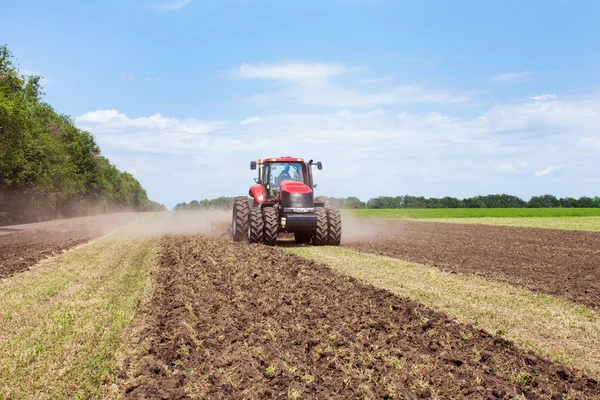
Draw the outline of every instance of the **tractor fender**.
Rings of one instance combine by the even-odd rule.
[[[255,185],[251,187],[249,191],[249,195],[254,198],[255,202],[258,204],[262,204],[266,199],[266,193],[265,188],[261,185]]]

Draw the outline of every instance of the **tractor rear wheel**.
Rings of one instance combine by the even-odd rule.
[[[278,217],[277,210],[271,207],[266,207],[262,209],[264,223],[263,238],[263,244],[270,246],[275,246],[278,234]]]
[[[313,236],[313,240],[312,244],[317,246],[328,245],[328,227],[327,210],[323,207],[315,207],[315,213],[317,217],[317,226]]]
[[[248,239],[249,243],[263,243],[263,235],[264,225],[262,212],[260,207],[252,207],[250,210],[250,215],[248,227]]]
[[[341,242],[342,227],[341,214],[339,210],[331,208],[327,209],[328,225],[328,245],[339,246]]]
[[[316,196],[314,199],[314,203],[317,203],[322,204],[323,207],[328,208],[330,207],[330,202],[328,197],[326,196]]]
[[[295,238],[295,242],[299,244],[306,244],[311,242],[312,237],[312,233],[310,232],[295,232],[294,234]]]
[[[247,236],[248,225],[249,215],[249,205],[248,198],[244,196],[239,196],[234,199],[232,218],[232,231],[233,241],[240,242],[245,240]]]

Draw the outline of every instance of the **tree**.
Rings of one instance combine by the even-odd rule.
[[[587,197],[583,196],[585,197],[580,197],[577,202],[578,203],[578,207],[585,208],[590,208],[594,207],[595,202],[593,198]]]
[[[140,183],[130,174],[120,171],[105,158],[100,155],[100,150],[92,135],[75,127],[72,118],[58,113],[48,104],[42,102],[41,76],[22,76],[14,65],[12,54],[6,46],[0,46],[0,209],[4,211],[0,216],[0,223],[15,223],[128,209],[138,211],[164,207],[150,201]]]
[[[345,208],[352,209],[360,209],[365,208],[366,204],[356,197],[351,196],[346,199],[345,204]]]
[[[527,204],[527,208],[554,208],[560,206],[560,202],[555,196],[546,194],[541,196],[533,196]]]

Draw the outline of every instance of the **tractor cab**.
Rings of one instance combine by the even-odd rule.
[[[254,200],[254,204],[260,204],[278,197],[284,193],[312,193],[313,187],[314,189],[311,166],[316,165],[319,170],[323,168],[321,162],[314,163],[313,160],[305,163],[303,158],[283,157],[277,158],[269,158],[262,160],[252,161],[250,165],[252,170],[258,169],[258,178],[255,179],[256,184],[250,188],[249,194]]]

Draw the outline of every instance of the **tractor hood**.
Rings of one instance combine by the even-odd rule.
[[[304,183],[290,180],[286,180],[281,183],[281,191],[283,192],[299,194],[305,194],[312,193],[312,189]]]

